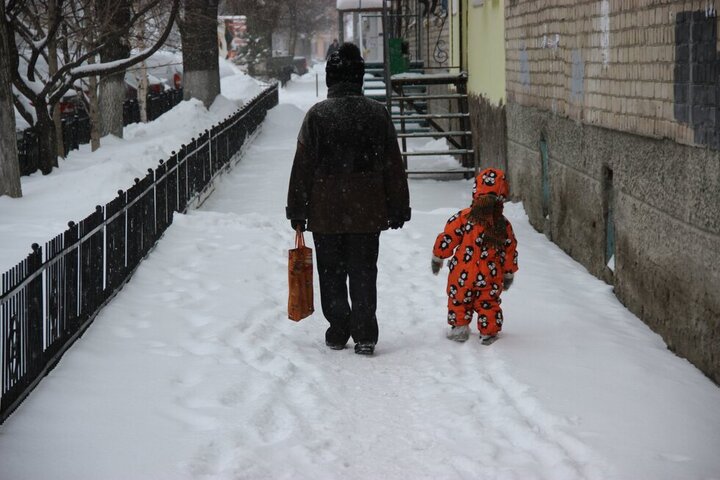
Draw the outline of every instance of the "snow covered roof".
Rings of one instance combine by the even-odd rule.
[[[350,11],[373,10],[381,10],[383,7],[383,0],[337,0],[337,9],[343,11]]]

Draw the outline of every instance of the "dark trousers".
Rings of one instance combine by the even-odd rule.
[[[319,279],[322,310],[330,325],[326,333],[326,341],[335,344],[345,344],[351,335],[356,343],[367,342],[376,343],[378,338],[378,328],[376,315],[377,297],[377,263],[380,232],[365,234],[325,234],[313,233]]]

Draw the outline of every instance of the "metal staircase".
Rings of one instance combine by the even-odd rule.
[[[366,64],[365,95],[388,104],[391,108],[391,112],[401,144],[401,151],[408,174],[423,175],[446,174],[458,174],[470,178],[478,172],[478,166],[473,147],[467,96],[467,75],[463,73],[457,75],[448,73],[426,74],[420,62],[412,62],[408,72],[391,76],[391,97],[388,103],[383,64]],[[445,156],[450,155],[458,160],[457,167],[413,167],[413,157]],[[449,148],[426,150],[418,147],[416,139],[445,139]]]

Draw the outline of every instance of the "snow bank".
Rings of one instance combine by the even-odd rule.
[[[4,272],[16,264],[28,254],[32,243],[43,244],[65,230],[69,221],[78,221],[93,212],[95,205],[104,205],[116,196],[117,190],[130,188],[135,178],[144,178],[148,169],[157,167],[159,160],[165,160],[181,146],[233,113],[246,101],[262,91],[263,85],[232,66],[221,80],[222,93],[208,110],[197,100],[184,101],[154,121],[146,124],[132,124],[125,127],[122,139],[111,136],[103,137],[100,150],[91,153],[89,145],[83,145],[77,150],[71,151],[66,159],[60,159],[60,167],[45,177],[39,172],[22,178],[23,198],[13,199],[6,196],[0,197],[0,272]]]

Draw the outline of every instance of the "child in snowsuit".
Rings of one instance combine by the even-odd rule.
[[[490,168],[482,171],[475,179],[472,205],[460,211],[448,220],[443,233],[439,234],[434,245],[431,265],[433,273],[437,275],[445,258],[452,257],[448,263],[449,273],[447,290],[448,298],[448,323],[451,327],[447,338],[457,341],[466,341],[469,336],[469,326],[476,311],[478,315],[478,327],[483,344],[491,344],[502,328],[503,318],[500,295],[502,291],[508,289],[518,268],[516,248],[517,244],[511,224],[503,215],[503,204],[510,192],[503,170]]]

